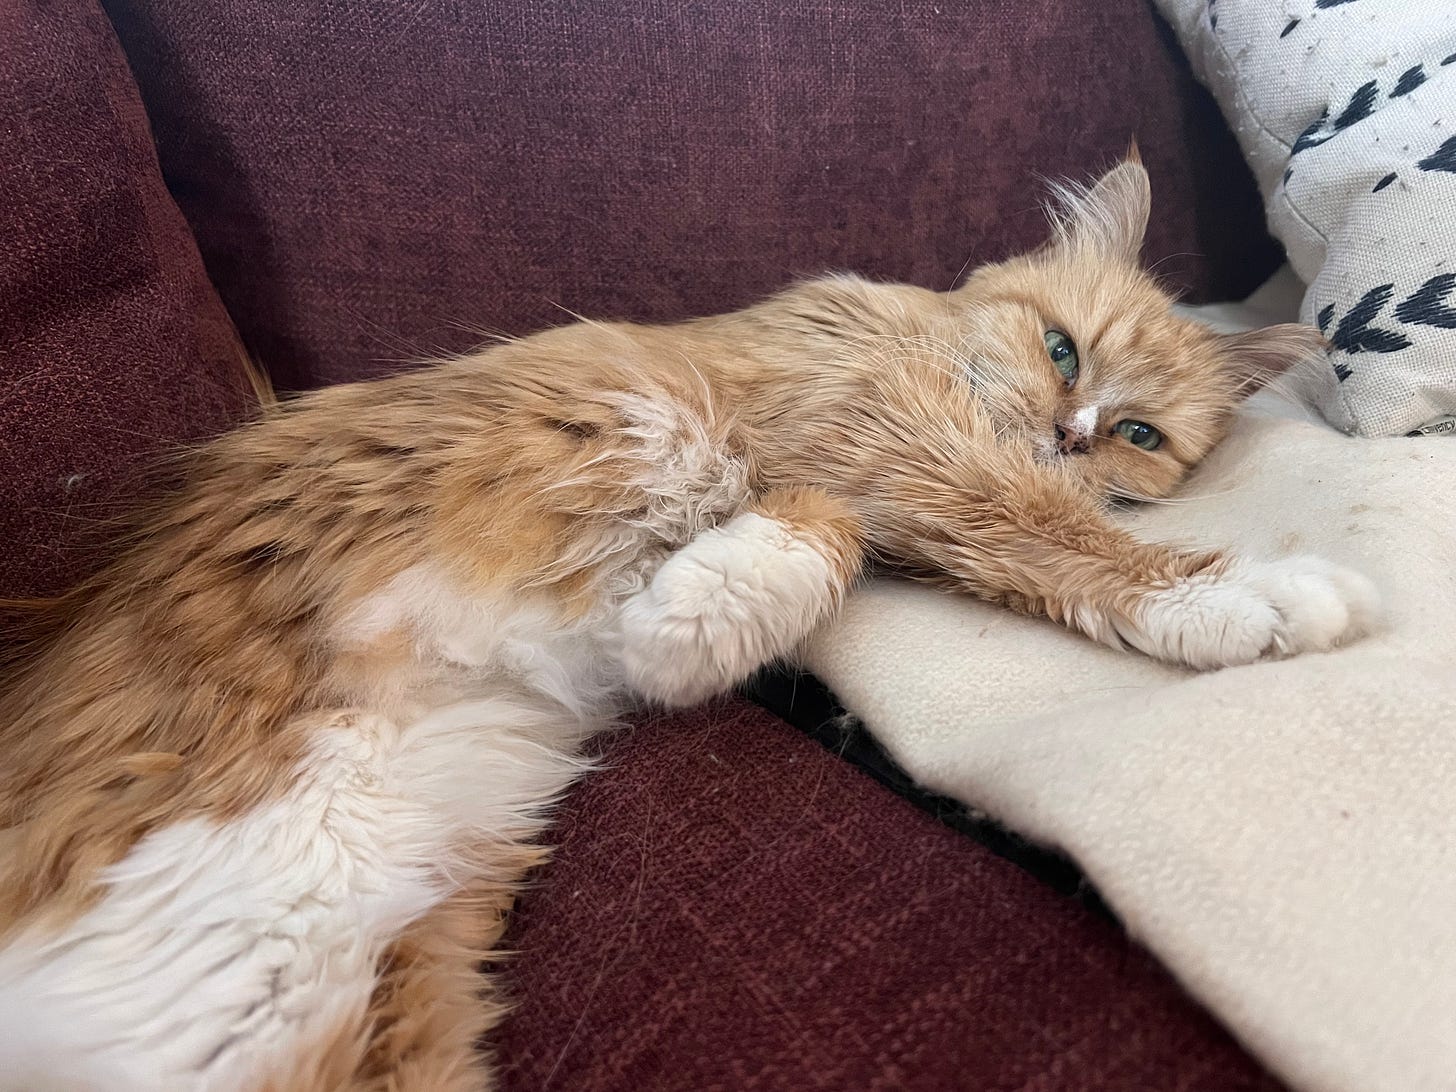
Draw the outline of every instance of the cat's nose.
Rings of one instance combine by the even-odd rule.
[[[1054,428],[1058,449],[1062,454],[1067,455],[1086,453],[1090,450],[1091,442],[1090,434],[1072,427],[1057,424]]]

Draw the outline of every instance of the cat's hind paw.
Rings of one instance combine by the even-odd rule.
[[[1272,562],[1231,561],[1144,595],[1130,614],[1116,622],[1117,633],[1128,644],[1156,658],[1206,670],[1251,663],[1261,659],[1330,650],[1368,632],[1378,619],[1379,596],[1367,578],[1317,557],[1300,556]]]

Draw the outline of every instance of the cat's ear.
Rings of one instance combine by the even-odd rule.
[[[1053,206],[1048,210],[1053,228],[1053,245],[1075,253],[1105,260],[1136,262],[1142,245],[1150,212],[1151,196],[1148,176],[1134,145],[1124,160],[1089,186],[1065,182],[1052,184]]]
[[[1237,333],[1216,335],[1229,370],[1237,377],[1242,393],[1250,394],[1291,369],[1308,361],[1320,358],[1330,346],[1328,340],[1315,327],[1291,322]]]

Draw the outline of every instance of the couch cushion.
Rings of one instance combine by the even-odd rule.
[[[408,358],[475,345],[483,328],[518,333],[582,313],[661,320],[737,307],[799,275],[838,268],[947,288],[967,265],[1036,244],[1044,233],[1036,175],[1086,175],[1115,159],[1136,134],[1153,177],[1156,209],[1147,251],[1171,282],[1201,295],[1242,295],[1273,266],[1253,186],[1236,148],[1142,0],[1023,0],[951,5],[935,0],[662,5],[644,0],[487,4],[377,0],[106,0],[151,111],[166,174],[247,343],[284,387],[310,386],[389,370]]]
[[[135,470],[172,443],[206,436],[240,417],[251,400],[235,331],[207,279],[192,237],[163,183],[143,108],[107,17],[91,2],[56,4],[22,0],[0,15],[0,97],[6,116],[0,127],[0,543],[0,596],[58,592],[103,556],[107,517],[137,485]]]
[[[1170,1088],[1223,1091],[1278,1088],[1119,929],[930,818],[766,713],[741,703],[724,703],[693,712],[651,719],[611,742],[602,770],[569,798],[553,836],[560,851],[521,902],[508,943],[519,953],[505,966],[518,1006],[496,1042],[508,1089]]]

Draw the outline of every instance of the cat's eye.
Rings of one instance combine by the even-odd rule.
[[[1130,419],[1119,422],[1115,427],[1114,431],[1138,447],[1150,451],[1157,449],[1163,441],[1163,435],[1154,427],[1142,422]]]
[[[1048,330],[1044,336],[1044,342],[1050,359],[1069,387],[1075,382],[1079,369],[1078,355],[1075,344],[1069,336],[1059,330]]]

